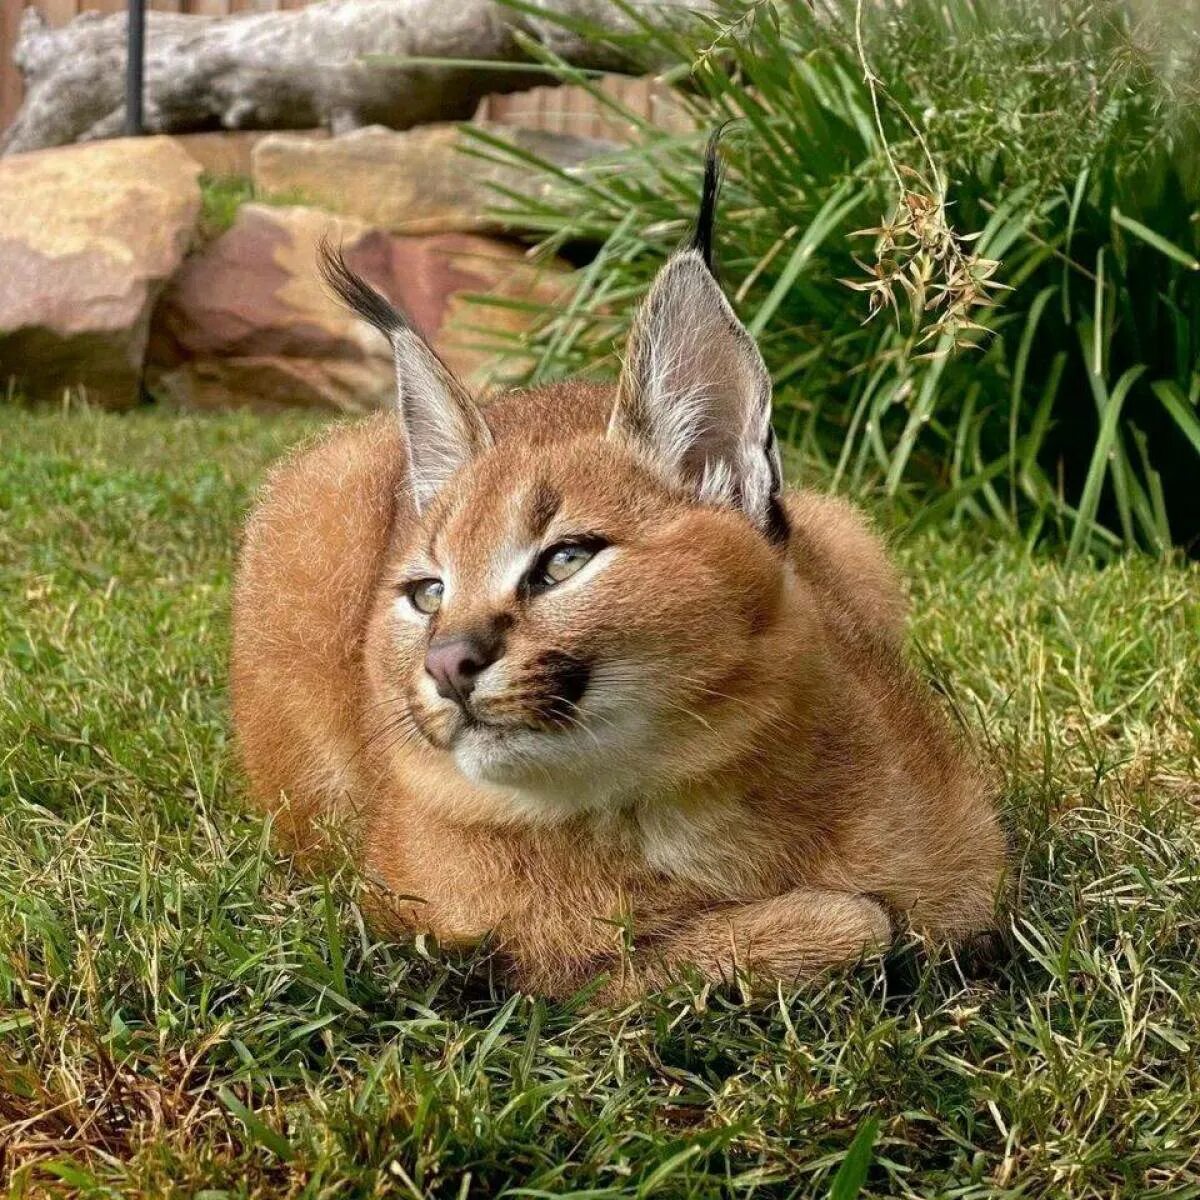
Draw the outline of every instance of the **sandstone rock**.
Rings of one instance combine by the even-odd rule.
[[[348,262],[402,307],[458,374],[470,379],[487,356],[465,347],[463,334],[454,328],[468,291],[519,298],[552,298],[562,294],[562,274],[535,270],[516,247],[464,234],[402,239],[357,222],[307,207],[278,207],[244,205],[233,227],[186,262],[162,298],[154,323],[146,382],[155,393],[184,405],[203,407],[252,406],[266,409],[297,405],[355,411],[392,403],[394,396],[393,368],[387,341],[337,304],[323,288],[316,267],[317,247],[325,235],[341,245]],[[522,314],[497,309],[503,320],[488,320],[491,328],[512,328]]]
[[[497,232],[504,228],[504,221],[488,211],[506,203],[493,187],[496,183],[523,196],[537,196],[547,185],[534,169],[488,162],[460,151],[463,144],[471,144],[456,125],[440,124],[399,132],[374,126],[320,142],[290,134],[274,134],[263,139],[254,147],[252,177],[259,195],[285,194],[396,233]],[[574,170],[614,149],[612,142],[514,127],[482,125],[488,131],[565,170]]]
[[[0,162],[0,386],[15,378],[20,391],[32,398],[56,398],[67,387],[81,387],[92,401],[113,408],[136,403],[151,311],[166,280],[177,268],[192,238],[200,209],[199,166],[167,137],[119,140],[8,157]]]
[[[268,134],[262,131],[244,130],[228,130],[207,132],[176,134],[173,139],[193,158],[199,163],[203,171],[212,176],[251,176],[253,150]],[[294,136],[301,140],[328,137],[325,130],[299,131]]]

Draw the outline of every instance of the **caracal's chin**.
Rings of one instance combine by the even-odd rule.
[[[456,767],[471,783],[512,793],[512,804],[531,818],[554,818],[597,809],[619,801],[620,797],[645,786],[652,767],[653,723],[631,718],[626,729],[597,721],[594,726],[584,718],[574,726],[549,730],[525,728],[462,727],[449,750]]]

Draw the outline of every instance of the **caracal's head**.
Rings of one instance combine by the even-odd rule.
[[[781,671],[778,628],[788,592],[778,454],[770,423],[771,384],[760,353],[722,294],[708,262],[707,216],[703,214],[697,244],[673,257],[661,271],[636,320],[606,423],[581,433],[579,422],[541,418],[532,428],[493,434],[487,416],[418,336],[335,257],[325,265],[336,290],[390,335],[396,350],[400,420],[408,458],[405,533],[386,567],[386,660],[374,674],[388,680],[389,700],[403,700],[417,734],[447,755],[468,780],[507,793],[531,811],[562,812],[614,803],[703,772],[735,752],[774,701],[764,693]],[[706,210],[710,213],[716,170],[709,167]]]

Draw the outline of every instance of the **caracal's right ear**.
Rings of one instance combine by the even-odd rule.
[[[493,443],[482,413],[462,384],[456,379],[434,351],[395,307],[347,265],[340,251],[323,242],[319,252],[319,266],[326,283],[349,308],[385,335],[392,344],[396,368],[398,408],[407,452],[411,492],[418,514],[424,511],[436,493],[454,473]]]
[[[754,340],[736,316],[714,276],[712,258],[713,227],[720,173],[717,152],[718,133],[710,140],[706,156],[701,207],[692,244],[673,256],[660,271],[634,321],[608,434],[632,444],[701,502],[737,508],[769,536],[779,536],[782,513],[777,499],[781,486],[780,456],[771,424],[772,381]]]

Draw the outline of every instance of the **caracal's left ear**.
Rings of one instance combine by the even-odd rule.
[[[629,440],[702,502],[736,507],[766,532],[771,532],[779,512],[775,500],[781,485],[779,454],[771,423],[771,379],[753,338],[739,321],[711,272],[712,219],[718,184],[715,138],[706,159],[704,197],[693,245],[673,257],[660,272],[634,322],[608,435]]]

